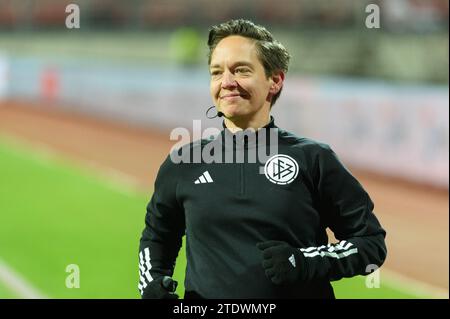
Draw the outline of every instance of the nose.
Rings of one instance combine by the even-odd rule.
[[[235,78],[233,74],[231,72],[227,71],[226,70],[223,74],[221,86],[221,88],[226,89],[232,89],[237,87],[237,83]]]

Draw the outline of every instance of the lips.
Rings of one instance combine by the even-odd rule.
[[[227,94],[220,97],[222,99],[232,98],[239,97],[242,95],[238,93],[229,93],[231,94]]]

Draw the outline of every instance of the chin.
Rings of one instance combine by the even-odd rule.
[[[246,113],[242,106],[234,104],[230,104],[228,105],[222,106],[220,107],[220,111],[224,113],[227,117],[228,118],[233,118],[247,115],[247,111]]]

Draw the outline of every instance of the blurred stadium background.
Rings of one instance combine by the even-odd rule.
[[[364,276],[335,282],[337,298],[448,298],[449,247],[448,204],[449,170],[448,1],[388,0],[280,0],[276,1],[138,0],[131,1],[97,0],[0,0],[0,298],[138,298],[137,243],[144,225],[145,207],[151,195],[157,170],[173,143],[169,138],[170,129],[181,126],[191,129],[193,119],[201,119],[203,128],[222,125],[219,120],[207,120],[203,113],[211,105],[206,57],[206,38],[209,26],[233,18],[248,18],[267,26],[294,56],[284,92],[274,109],[275,118],[280,126],[331,145],[372,196],[377,214],[387,230],[388,260],[380,272],[380,288],[366,288]],[[379,30],[365,28],[366,6],[371,3],[379,5],[381,18]],[[70,3],[79,4],[81,21],[79,29],[67,29],[65,8]],[[80,288],[66,288],[66,266],[76,264],[80,269]],[[182,295],[185,261],[183,249],[177,262],[176,277],[180,282],[178,292]]]

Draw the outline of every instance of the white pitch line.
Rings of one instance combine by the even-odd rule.
[[[90,173],[96,175],[100,178],[101,182],[113,189],[115,191],[123,194],[130,195],[137,194],[142,191],[138,179],[131,175],[123,172],[119,170],[103,165],[101,165],[94,161],[84,161],[83,166],[90,168]],[[77,166],[81,169],[81,164]]]
[[[46,296],[26,280],[17,273],[3,261],[0,258],[0,281],[5,285],[19,297],[27,299],[48,299],[48,297]]]
[[[23,148],[32,149],[32,151],[24,157],[28,159],[32,158],[44,165],[50,165],[53,163],[60,163],[64,165],[69,165],[86,172],[86,167],[90,175],[97,178],[107,186],[117,192],[127,195],[138,194],[136,193],[142,192],[138,179],[131,175],[111,167],[103,165],[95,161],[82,159],[78,160],[71,160],[66,156],[62,155],[56,150],[46,143],[33,141],[26,141],[17,137],[9,135],[0,135],[0,142],[3,141],[4,143],[13,147],[17,146],[21,149],[14,148],[17,153],[22,154]]]
[[[381,278],[385,278],[389,283],[388,285],[393,288],[401,290],[420,298],[427,296],[438,299],[449,299],[449,291],[443,288],[432,285],[419,280],[417,280],[394,271],[382,267],[380,270],[381,274]]]

